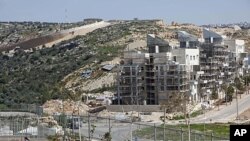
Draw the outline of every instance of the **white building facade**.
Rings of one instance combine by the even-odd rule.
[[[200,52],[198,48],[180,48],[172,50],[172,54],[173,60],[180,63],[181,64],[185,64],[187,69],[188,74],[189,72],[190,88],[190,95],[189,100],[194,102],[198,102],[199,101],[198,88],[197,73],[194,69],[194,66],[198,66],[199,64],[199,57]]]

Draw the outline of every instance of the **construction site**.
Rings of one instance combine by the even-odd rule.
[[[167,52],[171,49],[167,42],[154,37],[153,35],[148,35],[148,41],[149,53],[142,53],[128,52],[124,53],[123,64],[120,65],[118,80],[119,80],[118,87],[118,97],[122,97],[118,104],[127,104],[134,105],[140,104],[156,105],[163,104],[172,94],[179,93],[186,95],[189,89],[188,77],[185,65],[179,64],[175,62],[170,60],[171,55]]]
[[[136,52],[128,51],[124,52],[122,62],[119,66],[117,81],[117,100],[115,104],[122,105],[166,105],[173,96],[179,95],[183,95],[187,101],[197,103],[213,100],[211,98],[212,92],[216,90],[219,99],[225,98],[225,93],[222,89],[222,83],[231,84],[237,76],[242,76],[248,72],[248,67],[247,56],[244,50],[244,41],[237,41],[241,45],[236,45],[237,40],[228,39],[216,33],[206,29],[203,29],[203,34],[201,39],[198,38],[184,31],[177,32],[180,46],[169,46],[168,42],[152,34],[147,34],[147,52],[140,51]],[[237,71],[239,75],[235,75]],[[241,50],[234,48],[241,48]]]

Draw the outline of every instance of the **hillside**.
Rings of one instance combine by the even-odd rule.
[[[53,99],[67,99],[69,98],[74,100],[79,99],[81,94],[88,93],[95,95],[96,94],[101,94],[105,91],[115,92],[115,86],[116,74],[115,69],[110,72],[104,71],[101,69],[104,64],[118,64],[123,53],[124,49],[137,50],[145,51],[146,34],[153,33],[169,41],[170,45],[174,46],[178,45],[176,37],[176,31],[180,30],[184,30],[199,37],[201,32],[201,28],[197,26],[188,24],[182,25],[166,25],[160,24],[152,20],[148,21],[121,21],[109,26],[95,30],[94,31],[82,36],[77,36],[71,39],[55,44],[51,48],[33,49],[33,51],[28,53],[18,48],[12,57],[7,54],[0,54],[0,106],[9,106],[20,103],[37,103],[42,104],[48,100]],[[249,32],[241,31],[237,31],[234,35],[234,31],[231,33],[233,37],[242,39],[249,38]],[[82,72],[86,70],[91,70],[92,72],[89,78],[82,77]],[[250,45],[248,41],[246,45]]]
[[[130,22],[126,22],[96,30],[84,36],[78,36],[72,39],[57,44],[50,48],[46,48],[39,50],[35,50],[30,53],[26,53],[22,50],[17,50],[12,58],[7,55],[1,54],[0,57],[0,103],[9,106],[16,103],[44,103],[47,99],[72,98],[81,93],[72,92],[65,88],[65,84],[73,78],[64,79],[64,77],[69,75],[82,68],[89,66],[95,71],[97,71],[96,78],[101,77],[103,72],[99,69],[102,62],[109,61],[118,56],[120,56],[127,43],[131,37],[137,35],[146,37],[147,32],[156,32],[161,29],[156,28],[152,22],[138,23]],[[81,77],[79,74],[74,77]],[[145,29],[153,29],[148,31]]]

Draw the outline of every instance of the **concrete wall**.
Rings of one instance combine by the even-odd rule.
[[[245,44],[244,40],[235,40],[236,48],[236,53],[244,53],[245,51]]]
[[[224,40],[224,44],[228,46],[228,49],[232,52],[236,52],[235,44],[235,40],[229,39],[228,40]]]
[[[172,57],[173,56],[176,56],[176,61],[180,63],[180,64],[193,65],[199,65],[199,49],[195,49],[183,48],[180,48],[173,50],[172,54],[173,53]]]
[[[245,50],[245,46],[244,48],[245,43],[244,40],[240,40],[236,39],[237,40],[231,39],[227,40],[226,41],[225,39],[224,44],[227,45],[229,50],[237,54],[238,53],[243,53]]]
[[[113,112],[127,112],[131,111],[146,112],[162,112],[161,108],[160,107],[162,106],[158,105],[108,105],[107,108],[108,111]]]

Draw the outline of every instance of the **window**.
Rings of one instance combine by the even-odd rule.
[[[160,86],[160,91],[164,91],[164,86]]]
[[[173,59],[176,63],[176,56],[173,56]]]
[[[164,85],[164,79],[159,79],[160,83],[160,85]]]
[[[161,70],[160,73],[160,75],[164,75],[164,70]]]
[[[192,56],[190,56],[190,60],[192,60]]]
[[[193,56],[193,60],[195,60],[195,56]]]

